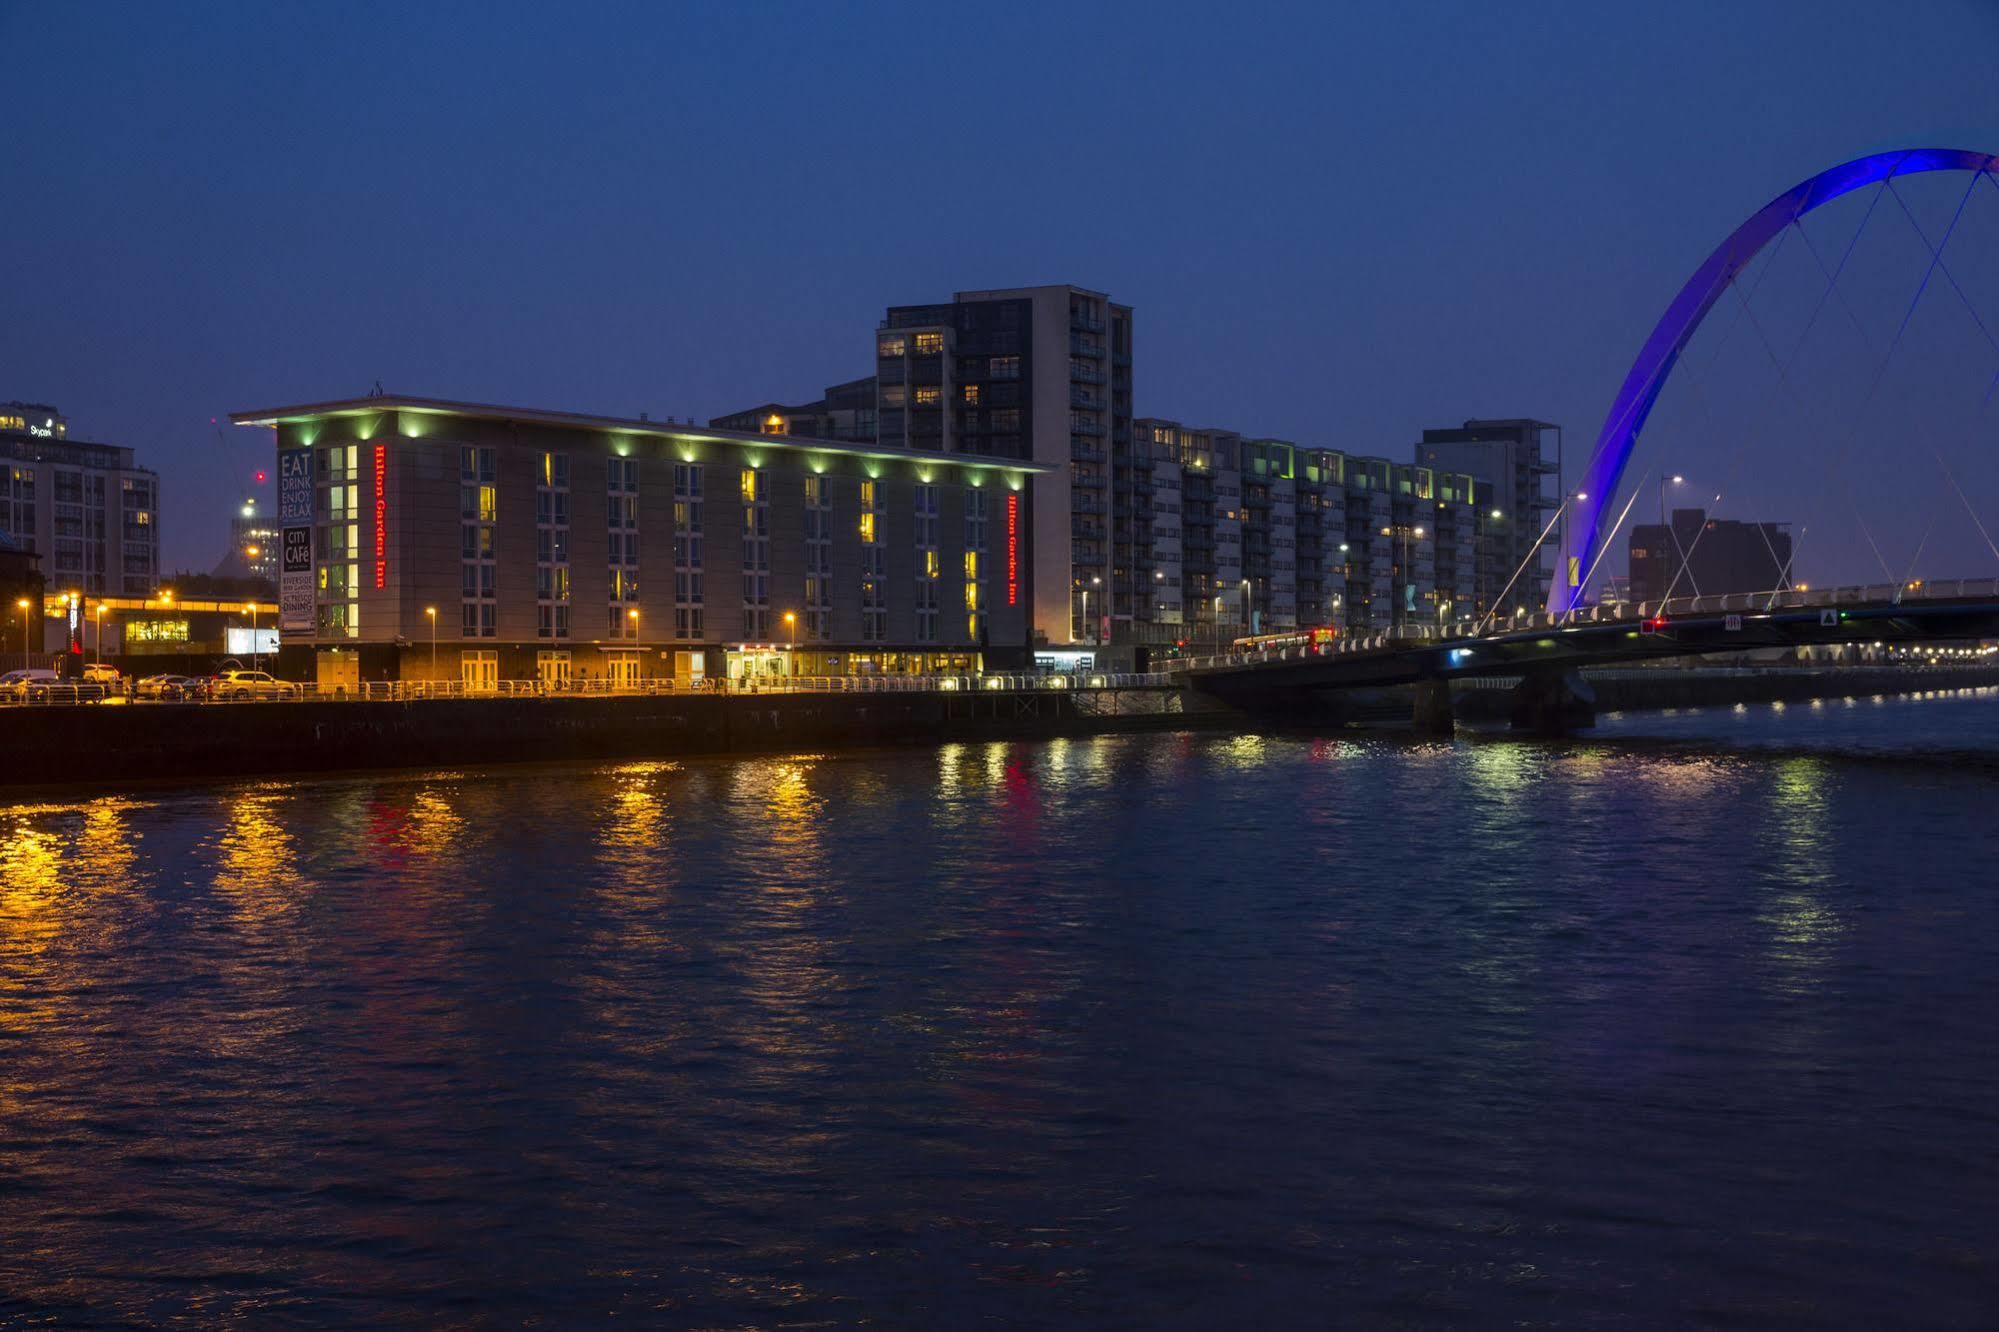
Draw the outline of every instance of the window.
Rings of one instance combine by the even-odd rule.
[[[674,465],[674,638],[681,640],[701,640],[704,636],[703,607],[703,521],[702,517],[703,469],[701,464],[682,462]]]
[[[904,356],[906,351],[906,342],[901,336],[885,337],[878,340],[878,356],[882,358],[899,358]]]
[[[769,640],[769,565],[770,547],[769,532],[768,476],[755,468],[743,468],[740,474],[740,489],[744,504],[744,531],[742,553],[743,604],[743,633],[746,641],[759,642]]]
[[[607,461],[607,585],[606,636],[612,638],[639,638],[643,627],[639,604],[639,498],[640,465],[637,458],[610,457]]]
[[[804,481],[805,562],[803,632],[807,641],[828,641],[831,637],[831,510],[828,486],[822,476],[807,476]]]
[[[536,514],[537,565],[536,584],[537,612],[537,636],[544,638],[567,638],[570,633],[570,586],[568,508],[569,460],[567,454],[544,452],[537,475]]]
[[[941,387],[933,385],[917,386],[914,391],[914,404],[921,407],[933,407],[941,405]]]
[[[869,479],[860,483],[861,586],[862,640],[870,642],[886,640],[885,553],[880,537],[879,482]]]
[[[1020,376],[1020,358],[1016,356],[994,356],[989,359],[988,377],[997,380],[1017,380]]]
[[[919,484],[915,489],[914,533],[917,562],[915,590],[915,635],[918,642],[933,642],[937,640],[938,583],[940,575],[940,558],[938,548],[938,511],[937,488],[929,484]]]
[[[980,384],[964,384],[961,391],[963,403],[967,405],[978,405],[980,401]]]
[[[919,356],[932,356],[939,355],[943,348],[943,335],[938,332],[918,332],[914,338],[915,354]]]

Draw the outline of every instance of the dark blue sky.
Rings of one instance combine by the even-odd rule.
[[[1924,142],[1999,150],[1999,5],[1987,0],[1901,5],[1814,0],[1798,4],[961,5],[0,5],[0,48],[9,52],[0,242],[8,317],[0,323],[0,395],[57,402],[79,436],[135,444],[164,475],[167,564],[206,568],[220,556],[229,507],[264,451],[261,433],[208,427],[230,409],[389,390],[578,409],[702,417],[771,397],[798,398],[869,369],[869,333],[885,304],[939,299],[958,289],[1071,280],[1137,307],[1137,411],[1402,457],[1421,428],[1477,415],[1535,414],[1567,425],[1572,452],[1586,445],[1653,320],[1711,246],[1763,202],[1818,169],[1871,150]],[[1999,190],[1975,219],[1999,239]]]

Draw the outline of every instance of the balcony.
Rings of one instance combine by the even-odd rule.
[[[1071,417],[1070,429],[1073,435],[1078,435],[1099,438],[1103,437],[1105,433],[1103,426],[1098,423]]]
[[[1086,489],[1101,490],[1106,487],[1105,477],[1099,472],[1087,472],[1072,475],[1072,486]]]
[[[1070,394],[1070,405],[1074,408],[1078,408],[1096,411],[1102,411],[1105,405],[1104,400],[1100,398],[1073,388]]]
[[[1072,520],[1072,538],[1079,540],[1102,541],[1106,535],[1106,530],[1103,524],[1079,518]]]
[[[1070,345],[1070,355],[1101,359],[1105,356],[1105,348],[1099,343],[1093,342],[1083,338],[1071,336]]]
[[[1102,386],[1105,382],[1105,378],[1102,372],[1088,366],[1071,362],[1070,376],[1071,382],[1097,386]]]
[[[1078,331],[1100,334],[1104,331],[1104,323],[1100,320],[1092,318],[1078,311],[1072,310],[1070,320],[1070,329]]]
[[[1102,450],[1085,446],[1076,446],[1072,441],[1071,461],[1101,464],[1105,461],[1105,455]]]

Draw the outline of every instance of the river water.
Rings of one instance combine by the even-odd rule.
[[[1999,791],[1999,698],[1990,694],[1611,718],[1580,744],[1342,736],[1157,735],[862,753],[267,782],[0,807],[0,1323],[700,1327],[1989,1327],[1999,1320],[1999,912],[1993,870]]]

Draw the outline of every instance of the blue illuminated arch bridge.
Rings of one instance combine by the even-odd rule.
[[[1579,483],[1564,501],[1569,513],[1556,577],[1552,582],[1546,607],[1552,615],[1572,611],[1582,599],[1590,571],[1599,555],[1605,507],[1612,501],[1640,433],[1676,361],[1726,288],[1776,236],[1811,211],[1857,189],[1904,175],[1948,171],[1999,174],[1999,155],[1955,149],[1915,149],[1881,153],[1855,159],[1805,180],[1766,205],[1723,241],[1685,284],[1652,331],[1612,405]]]

